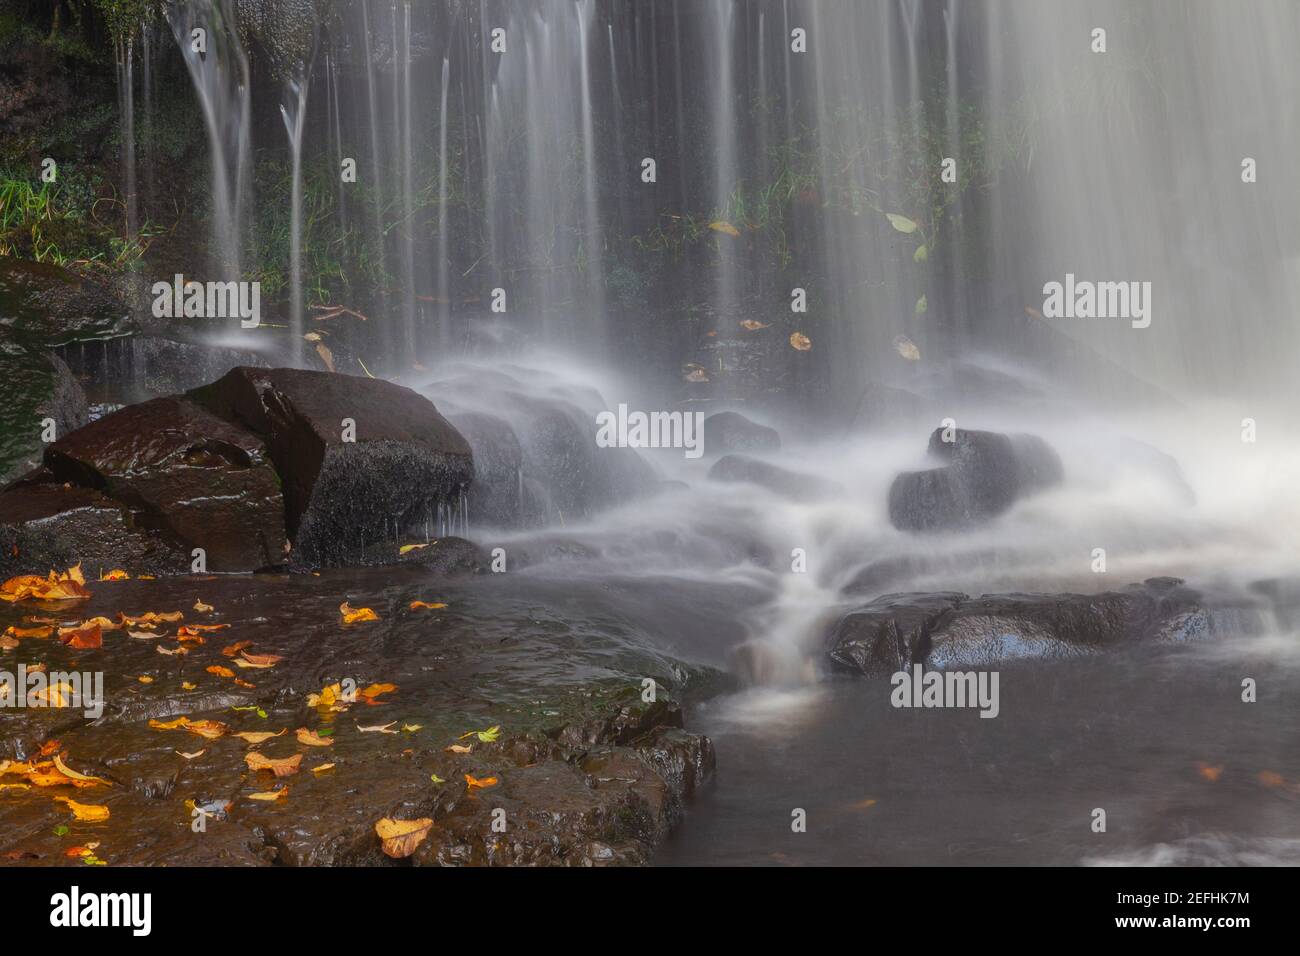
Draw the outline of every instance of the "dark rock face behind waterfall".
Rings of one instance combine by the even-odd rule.
[[[945,669],[985,668],[1024,659],[1067,659],[1127,645],[1174,643],[1207,639],[1224,629],[1241,633],[1259,624],[1257,607],[1239,597],[1205,595],[1174,578],[1153,578],[1120,590],[1093,594],[989,594],[974,598],[958,592],[885,595],[842,617],[828,635],[827,653],[834,667],[869,675],[890,674],[917,663]]]
[[[929,439],[928,454],[944,463],[941,467],[900,474],[890,487],[888,504],[891,524],[905,531],[955,530],[983,523],[1007,511],[1021,498],[1061,482],[1064,473],[1057,453],[1040,437],[1029,435],[1006,435],[994,432],[953,429],[952,441],[944,441],[945,428],[936,428]]]
[[[297,568],[398,562],[397,534],[427,527],[436,508],[452,508],[472,479],[473,463],[468,444],[427,399],[388,382],[325,373],[241,367],[189,395],[160,398],[123,408],[61,438],[45,450],[43,467],[0,493],[0,573],[39,573],[85,560],[89,572],[128,566],[133,573],[170,573],[189,569],[192,549],[203,548],[207,571],[250,571],[282,564],[292,541],[291,563]],[[414,559],[430,567],[473,568],[478,557],[443,547]]]

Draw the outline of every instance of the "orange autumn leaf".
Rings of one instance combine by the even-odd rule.
[[[352,608],[346,601],[340,605],[341,623],[348,624],[381,620],[371,608]]]
[[[299,743],[309,746],[333,746],[334,740],[321,737],[315,732],[306,728],[299,728],[296,732],[296,737]]]
[[[77,820],[88,822],[97,822],[109,819],[110,812],[108,807],[102,806],[82,804],[65,797],[55,797],[56,802],[60,802],[66,805],[73,813]]]
[[[789,338],[790,345],[795,349],[801,351],[807,351],[812,349],[812,342],[805,334],[795,331]]]
[[[226,667],[218,665],[212,665],[205,669],[209,673],[222,677],[229,678],[233,678],[235,675],[234,671]]]
[[[191,732],[208,739],[216,739],[222,736],[227,732],[228,728],[225,724],[212,720],[190,721],[185,728]]]
[[[135,627],[155,627],[160,623],[175,623],[183,620],[183,613],[179,611],[169,612],[159,612],[149,611],[137,616],[129,616],[123,612],[118,615],[120,624]]]
[[[195,602],[194,610],[200,613],[209,613],[215,610],[213,606],[205,603],[200,599]]]
[[[189,728],[191,721],[186,717],[179,717],[172,721],[168,722],[164,722],[154,719],[149,720],[149,727],[160,730],[168,730],[184,728]]]
[[[1278,773],[1271,771],[1261,771],[1257,777],[1258,782],[1263,786],[1272,788],[1282,786],[1285,782],[1284,778]]]
[[[360,692],[360,696],[368,700],[374,699],[382,695],[396,691],[398,689],[396,685],[389,683],[377,683],[368,686]]]
[[[160,645],[155,648],[158,653],[168,656],[183,656],[188,655],[189,651],[185,646],[179,646],[174,648],[170,648]]]
[[[453,744],[443,749],[446,751],[461,754],[467,754],[472,752],[472,746],[469,746],[457,744]]]
[[[222,649],[222,654],[227,657],[233,658],[246,648],[253,646],[254,642],[247,640],[237,642]]]
[[[38,575],[27,575],[11,578],[0,584],[0,599],[11,603],[24,600],[40,600],[49,601],[82,600],[90,597],[91,593],[85,586],[85,580],[79,564],[60,574],[51,570],[46,578]]]
[[[391,858],[402,859],[410,856],[427,837],[433,824],[432,818],[424,818],[413,820],[400,820],[384,818],[375,824],[375,832],[382,842],[383,852]]]
[[[277,778],[297,774],[302,758],[302,754],[296,754],[290,758],[272,759],[254,750],[245,756],[245,762],[250,769],[255,771],[268,770],[274,773]]]
[[[466,773],[464,775],[468,789],[483,788],[489,788],[498,784],[498,779],[494,776],[483,778],[477,778],[470,774]]]
[[[61,629],[58,638],[60,642],[69,647],[76,649],[95,649],[103,647],[102,630],[99,625],[93,624],[85,627],[65,629]]]
[[[114,569],[100,575],[100,581],[114,581],[129,580],[130,576],[124,569]]]
[[[235,660],[236,665],[242,668],[269,668],[284,660],[283,656],[268,654],[250,654],[245,652]]]
[[[40,639],[49,638],[54,632],[53,626],[49,625],[43,625],[32,627],[25,627],[11,626],[6,629],[5,635],[14,638],[36,638]]]
[[[420,600],[414,600],[407,606],[411,609],[443,609],[449,606],[445,603],[438,602],[436,603],[430,603]]]

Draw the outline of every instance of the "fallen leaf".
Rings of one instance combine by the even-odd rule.
[[[481,788],[485,789],[497,785],[498,781],[496,777],[477,778],[467,772],[464,776],[467,785],[467,789],[471,789]]]
[[[1221,775],[1224,768],[1221,766],[1211,766],[1204,762],[1198,762],[1197,767],[1199,775],[1208,781],[1213,782],[1217,781]]]
[[[720,220],[709,223],[708,228],[732,237],[740,237],[740,232],[735,226],[728,222]]]
[[[58,601],[73,600],[83,600],[91,596],[91,592],[85,588],[85,580],[79,564],[60,574],[51,570],[46,578],[38,575],[27,575],[11,578],[0,584],[0,599],[11,603],[24,600]]]
[[[430,778],[433,783],[441,785],[446,782],[443,778],[439,777],[436,773],[431,773]]]
[[[422,725],[416,724],[403,724],[401,729],[403,732],[412,733],[417,732],[422,729]]]
[[[222,649],[223,656],[229,657],[233,658],[246,648],[253,646],[254,642],[247,640],[237,642]]]
[[[200,613],[209,613],[214,610],[214,606],[204,603],[200,598],[193,606],[194,610]]]
[[[110,815],[109,807],[103,806],[82,804],[65,797],[54,797],[55,801],[65,804],[72,812],[77,820],[87,822],[98,822],[109,819]]]
[[[86,775],[70,769],[66,765],[62,760],[59,754],[55,753],[53,756],[53,764],[59,772],[74,780],[85,781],[112,786],[111,782],[102,778]]]
[[[189,651],[185,646],[179,646],[172,648],[166,647],[162,645],[158,645],[155,650],[161,654],[168,656],[183,656],[188,655]]]
[[[1266,787],[1278,787],[1283,785],[1285,781],[1281,775],[1272,771],[1263,771],[1258,774],[1257,779],[1260,784]]]
[[[812,342],[807,336],[800,332],[795,331],[789,338],[790,345],[797,350],[802,351],[809,351],[812,347]]]
[[[42,639],[48,638],[54,634],[54,628],[50,625],[41,625],[43,626],[27,627],[9,626],[4,632],[6,636],[21,639],[31,638]]]
[[[396,691],[398,689],[396,685],[389,683],[377,683],[368,686],[360,692],[360,696],[368,700],[374,699],[382,695]]]
[[[196,759],[206,753],[206,748],[196,752],[188,753],[177,750],[176,753],[187,760],[191,760]]]
[[[375,824],[375,832],[382,842],[383,852],[391,858],[402,859],[410,856],[427,837],[434,822],[430,817],[407,821],[384,818]]]
[[[256,751],[252,751],[245,755],[245,762],[250,769],[255,771],[264,770],[269,770],[274,773],[276,777],[284,777],[298,773],[303,754],[296,754],[289,758],[271,759]]]
[[[740,327],[748,331],[756,331],[769,328],[771,324],[765,324],[753,319],[746,319],[739,322]]]
[[[222,736],[227,732],[228,728],[225,724],[212,720],[204,720],[195,722],[189,722],[186,727],[188,731],[209,739],[216,739]]]
[[[320,357],[326,368],[330,372],[335,372],[335,368],[332,353],[323,342],[317,342],[315,345],[316,352]]]
[[[377,614],[370,608],[352,608],[347,601],[340,605],[341,623],[348,624],[380,620]]]
[[[319,773],[335,768],[335,763],[325,763],[312,768],[311,769],[311,773]]]
[[[335,741],[323,738],[307,728],[299,728],[296,732],[296,737],[299,743],[309,746],[332,746]]]
[[[394,721],[384,725],[364,726],[356,725],[359,732],[376,732],[388,734],[396,734],[399,732],[391,729],[397,721]]]
[[[483,731],[471,731],[463,734],[457,739],[464,739],[470,736],[476,736],[481,742],[488,743],[494,742],[500,737],[500,727],[495,725]]]
[[[253,746],[259,744],[269,739],[281,736],[287,732],[287,727],[278,732],[238,732],[231,735],[244,740]]]
[[[419,543],[417,544],[407,544],[399,547],[399,554],[404,555],[413,551],[423,549],[429,546],[427,543]]]
[[[446,751],[461,754],[467,754],[472,752],[472,746],[469,746],[457,744],[453,744],[443,749]]]
[[[145,675],[137,677],[137,681],[143,684],[148,684],[153,683],[154,679],[153,677]]]
[[[181,688],[188,691],[196,689],[197,685],[193,683],[187,681],[182,683]]]
[[[235,672],[226,667],[218,665],[212,665],[205,669],[207,672],[221,677],[232,678],[235,676]]]
[[[129,580],[129,575],[124,569],[113,569],[105,574],[101,574],[100,581],[112,581]]]
[[[444,603],[430,603],[420,600],[415,600],[409,603],[409,609],[445,609],[448,605]]]
[[[270,792],[261,792],[248,795],[249,799],[268,802],[282,800],[288,793],[288,786],[280,788],[278,791]]]
[[[65,629],[61,629],[58,638],[61,643],[71,648],[78,649],[97,649],[103,647],[102,630],[99,625],[93,624],[86,627]]]

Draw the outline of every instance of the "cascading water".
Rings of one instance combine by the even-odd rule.
[[[236,5],[232,0],[195,0],[166,7],[168,21],[193,83],[209,139],[212,182],[212,227],[214,244],[210,266],[214,275],[237,280],[242,274],[242,259],[248,196],[246,192],[251,175],[250,64],[239,35]]]

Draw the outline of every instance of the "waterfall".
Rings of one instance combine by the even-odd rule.
[[[437,261],[439,316],[439,354],[446,354],[450,343],[450,290],[448,257],[449,251],[447,194],[448,176],[447,158],[448,114],[448,96],[450,61],[445,56],[442,65],[439,134],[438,254]]]
[[[285,79],[283,100],[280,109],[290,146],[292,172],[290,246],[290,314],[291,346],[297,365],[302,363],[304,310],[302,287],[302,219],[303,209],[302,160],[303,142],[310,74],[310,64],[299,67],[299,75]]]
[[[192,0],[184,4],[170,4],[164,9],[192,81],[202,111],[208,136],[212,181],[213,274],[236,280],[242,275],[242,252],[247,194],[251,170],[250,68],[248,58],[239,36],[234,0]]]
[[[121,155],[124,179],[124,197],[126,236],[128,242],[135,240],[139,232],[136,157],[134,90],[134,37],[129,34],[117,41],[117,80],[121,129]]]

